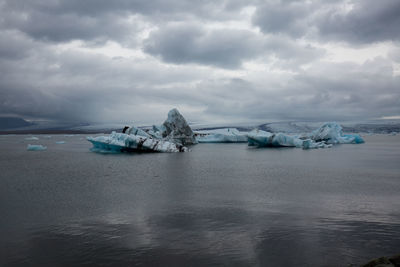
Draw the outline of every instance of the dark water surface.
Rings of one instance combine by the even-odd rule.
[[[400,136],[365,136],[367,143],[360,145],[339,145],[330,149],[306,150],[293,148],[273,149],[254,149],[242,144],[202,144],[194,146],[191,153],[163,154],[97,154],[89,151],[90,145],[81,135],[71,136],[58,135],[47,138],[39,135],[40,141],[27,141],[24,136],[0,136],[0,266],[345,266],[363,263],[375,257],[400,253]],[[48,145],[47,151],[37,152],[26,151],[27,143]],[[54,143],[65,139],[65,144]]]

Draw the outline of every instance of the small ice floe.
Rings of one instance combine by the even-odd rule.
[[[54,143],[59,144],[65,144],[67,142],[63,141],[57,141]]]
[[[43,151],[47,149],[47,147],[42,145],[34,145],[28,144],[27,149],[29,151]]]
[[[25,138],[25,140],[34,141],[39,140],[39,138],[34,136],[29,137]]]
[[[393,136],[397,135],[397,132],[392,132],[389,134]]]
[[[50,135],[46,135],[48,136],[43,136],[43,138],[46,138],[49,139],[53,137]]]
[[[73,134],[64,134],[64,137],[72,137],[76,135]]]

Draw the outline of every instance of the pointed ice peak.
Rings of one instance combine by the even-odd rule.
[[[175,142],[181,143],[182,145],[186,145],[195,144],[196,140],[193,131],[187,123],[185,119],[176,108],[169,111],[167,120],[162,125],[166,128],[161,135],[166,138]]]

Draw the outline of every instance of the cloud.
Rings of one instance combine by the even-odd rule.
[[[29,53],[37,46],[33,42],[25,38],[21,33],[13,31],[7,30],[9,31],[0,31],[0,59],[6,59],[10,60],[23,58],[29,55]]]
[[[375,118],[400,115],[398,62],[400,58],[396,16],[397,2],[384,0],[381,5],[368,1],[228,1],[202,1],[194,5],[191,1],[173,0],[152,2],[123,0],[109,1],[46,0],[40,1],[0,0],[0,113],[30,118],[44,118],[62,121],[87,122],[134,122],[138,124],[150,124],[164,121],[168,109],[178,107],[189,121],[204,122],[220,122],[286,120],[331,120]],[[357,61],[347,55],[358,48],[362,43],[363,51],[357,54]],[[384,45],[370,45],[376,42],[385,42]]]
[[[166,20],[185,20],[191,17],[214,17],[220,19],[227,17],[229,12],[224,11],[225,2],[207,0],[193,5],[192,1],[177,0],[136,1],[122,0],[111,1],[101,0],[90,0],[84,1],[74,0],[66,1],[44,0],[40,1],[6,0],[2,3],[2,19],[0,23],[3,27],[22,31],[35,39],[54,42],[67,42],[73,40],[80,40],[91,41],[95,44],[113,40],[125,43],[143,29],[141,24],[145,21],[157,24],[162,23]]]
[[[3,18],[0,24],[2,28],[10,29],[24,33],[34,39],[43,41],[56,43],[63,42],[68,42],[72,40],[81,40],[90,41],[94,44],[99,43],[103,43],[109,40],[115,39],[125,43],[134,42],[133,37],[136,32],[140,31],[140,24],[133,20],[129,20],[125,17],[118,16],[115,14],[104,14],[99,17],[94,17],[87,15],[81,16],[77,13],[71,13],[66,11],[62,12],[50,12],[49,8],[44,6],[30,5],[22,5],[21,9],[17,9],[15,5],[7,6],[2,13]]]
[[[261,31],[266,34],[274,34],[285,35],[295,38],[311,37],[322,42],[327,41],[342,42],[358,44],[368,44],[377,42],[392,41],[398,41],[400,37],[400,3],[396,0],[385,0],[377,2],[372,0],[332,1],[295,1],[271,0],[257,6],[252,21],[254,25],[260,27]]]
[[[330,9],[326,12],[322,12],[314,23],[318,26],[320,36],[329,40],[338,41],[345,41],[351,43],[362,44],[386,41],[400,41],[400,2],[396,0],[384,0],[380,1],[366,0],[351,1],[351,10],[337,9]]]
[[[268,1],[258,6],[253,18],[253,23],[261,28],[261,31],[267,34],[287,34],[294,37],[300,37],[306,33],[307,29],[307,17],[313,12],[313,7],[310,3],[303,1]]]
[[[244,60],[255,58],[262,50],[264,40],[250,31],[242,30],[224,29],[226,30],[213,29],[209,30],[197,25],[178,24],[180,25],[170,25],[161,28],[150,34],[149,38],[145,41],[144,51],[155,56],[159,56],[166,62],[181,64],[184,63],[195,63],[209,65],[213,65],[226,68],[234,68],[239,67]]]

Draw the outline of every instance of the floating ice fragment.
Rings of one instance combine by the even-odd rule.
[[[224,128],[222,129],[218,129],[207,131],[198,131],[195,133],[196,139],[199,143],[234,143],[247,142],[248,140],[246,133],[239,132],[236,128]]]
[[[54,143],[59,144],[65,144],[67,142],[63,141],[57,141]]]
[[[33,141],[38,140],[39,140],[39,138],[34,136],[30,137],[25,138],[25,140]]]
[[[34,145],[28,144],[27,149],[29,151],[43,151],[47,149],[47,147],[42,145]]]

